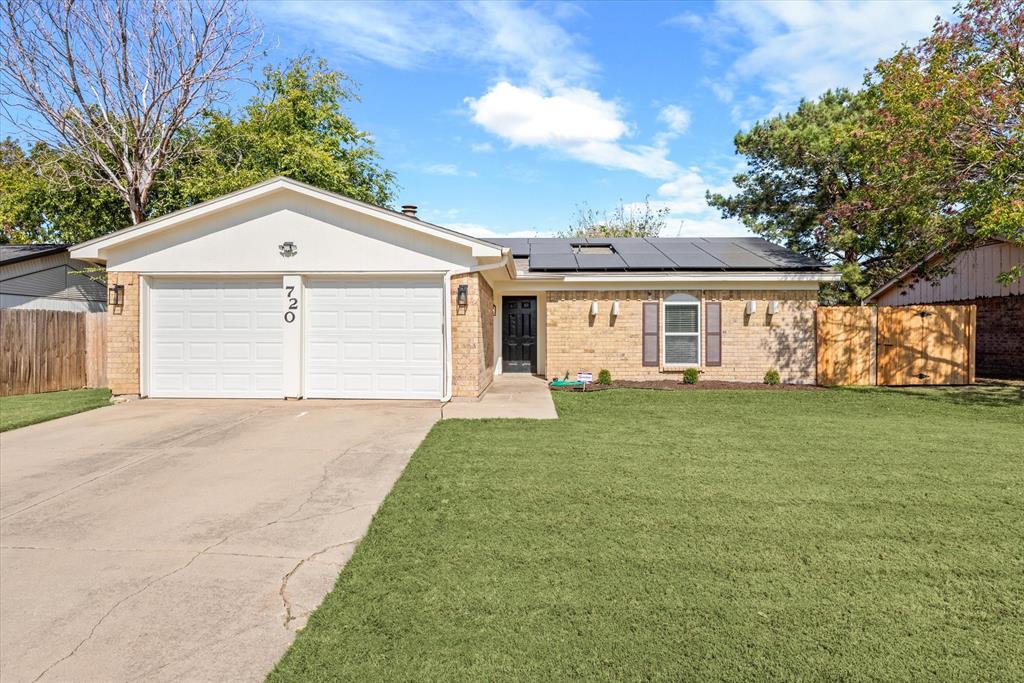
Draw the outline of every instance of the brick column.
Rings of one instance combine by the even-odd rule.
[[[110,388],[114,395],[138,395],[140,391],[139,371],[140,367],[139,354],[139,319],[140,311],[139,278],[138,273],[130,272],[107,272],[108,286],[124,285],[124,303],[120,307],[109,306],[107,313],[107,375]]]
[[[493,293],[491,287],[478,272],[452,276],[451,280],[450,303],[452,314],[452,397],[477,397],[488,387],[493,377]],[[458,285],[466,285],[468,289],[467,305],[459,306],[457,302]]]

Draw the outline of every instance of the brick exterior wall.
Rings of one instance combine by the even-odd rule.
[[[1009,295],[1005,296],[938,302],[933,305],[977,305],[975,349],[976,353],[976,376],[990,378],[1024,378],[1024,295]]]
[[[140,394],[139,325],[140,297],[139,277],[137,273],[129,272],[107,272],[108,286],[119,284],[125,286],[123,306],[108,307],[107,316],[107,374],[109,387],[114,395],[136,395]]]
[[[642,302],[659,301],[675,293],[688,293],[705,301],[720,301],[722,305],[722,365],[708,368],[703,357],[706,349],[702,308],[701,361],[702,377],[716,380],[761,382],[768,368],[777,368],[784,382],[811,383],[815,382],[815,311],[818,295],[813,291],[745,290],[704,291],[692,290],[630,290],[626,291],[553,291],[546,294],[547,359],[546,374],[551,377],[586,371],[596,373],[607,368],[616,379],[677,378],[682,370],[642,366]],[[768,301],[782,302],[780,313],[770,317],[766,315]],[[758,313],[747,317],[744,312],[747,300],[757,300]],[[620,311],[616,318],[611,318],[611,303],[619,301]],[[594,319],[589,315],[593,301],[598,301],[599,313]]]
[[[452,370],[453,376],[452,397],[477,397],[489,386],[493,378],[494,364],[494,339],[493,292],[491,287],[478,272],[453,276],[451,280],[450,300],[452,315]],[[468,304],[462,307],[457,304],[458,285],[468,285]]]

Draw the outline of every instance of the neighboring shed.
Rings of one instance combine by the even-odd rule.
[[[33,245],[0,245],[0,308],[61,310],[79,312],[100,312],[106,310],[106,288],[104,271],[87,262],[71,259],[66,245],[37,244]]]
[[[931,282],[916,275],[916,268],[908,269],[867,297],[864,302],[884,306],[903,306],[921,304],[973,304],[977,306],[976,350],[977,375],[985,377],[1024,377],[1024,282],[1019,280],[1007,287],[999,283],[998,275],[1017,265],[1024,265],[1024,249],[1005,240],[992,240],[960,254],[954,259],[948,274]]]

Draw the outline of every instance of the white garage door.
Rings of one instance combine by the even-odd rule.
[[[352,398],[439,399],[443,392],[443,299],[441,282],[437,279],[429,281],[361,281],[311,280],[306,283],[305,377],[304,394],[312,398]]]
[[[283,293],[280,280],[196,280],[184,281],[167,279],[150,282],[150,300],[149,395],[155,397],[227,397],[250,398],[283,397],[282,339]]]

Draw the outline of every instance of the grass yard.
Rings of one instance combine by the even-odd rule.
[[[635,390],[555,394],[561,421],[450,421],[439,423],[421,445],[332,591],[270,676],[269,681],[628,680],[1024,680],[1024,405],[1017,387],[976,390],[841,389],[824,392],[653,391]]]
[[[105,406],[110,404],[111,393],[109,389],[83,389],[4,397],[0,397],[0,432],[6,431]]]

